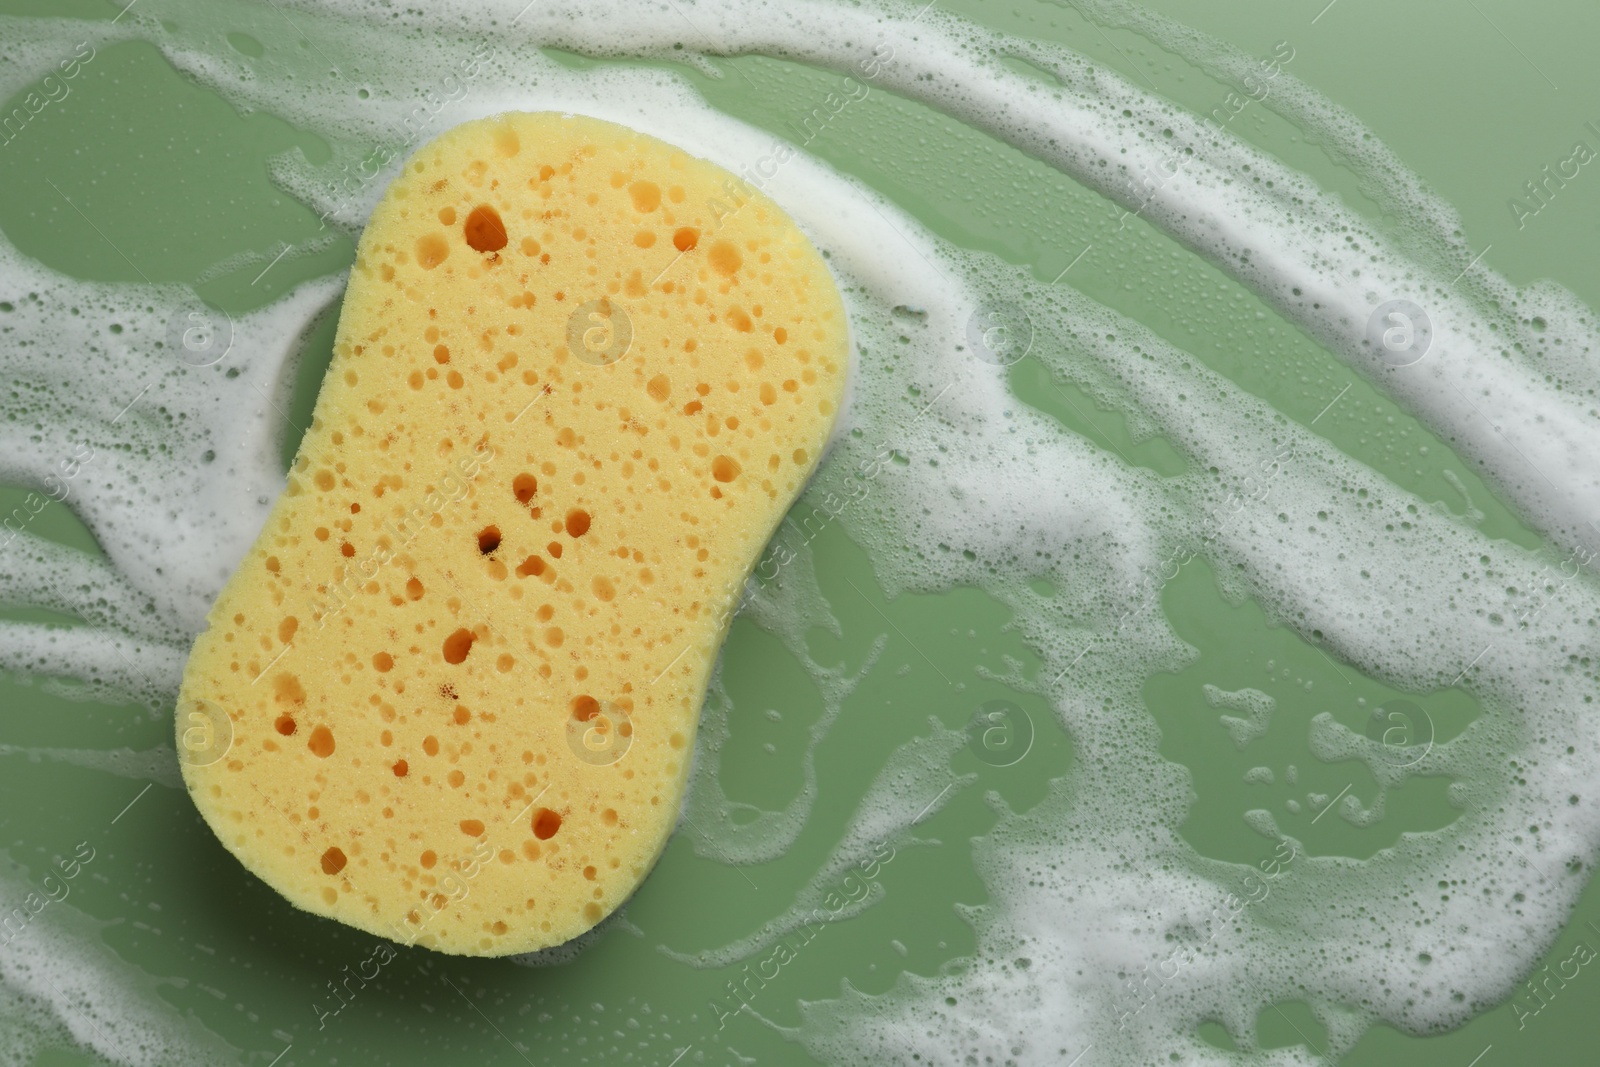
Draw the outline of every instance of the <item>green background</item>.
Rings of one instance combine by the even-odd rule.
[[[686,1063],[797,1062],[806,1056],[777,1029],[799,1023],[798,1001],[837,996],[841,981],[877,993],[906,971],[927,975],[974,951],[974,937],[953,906],[986,900],[967,843],[994,823],[986,790],[1025,810],[1071,765],[1072,747],[1044,702],[984,678],[1014,657],[1031,674],[1038,661],[1005,626],[1009,611],[977,589],[885,600],[845,518],[816,540],[817,570],[843,635],[814,631],[808,643],[817,662],[858,667],[881,634],[889,645],[815,753],[820,797],[793,850],[743,870],[696,853],[692,830],[679,835],[626,912],[642,936],[614,927],[575,963],[540,969],[406,951],[320,1032],[311,1003],[329,1001],[324,984],[370,955],[372,938],[297,912],[244,872],[214,841],[181,791],[64,763],[0,754],[0,843],[30,884],[82,839],[98,854],[70,898],[134,980],[231,1043],[247,1064],[338,1062],[667,1062],[692,1043]],[[1587,168],[1520,230],[1505,202],[1544,166],[1565,158],[1600,113],[1600,9],[1571,0],[1529,7],[1511,0],[1164,3],[1149,6],[1260,57],[1284,39],[1296,50],[1289,71],[1356,115],[1462,214],[1469,246],[1518,285],[1550,277],[1600,308],[1600,174]],[[992,252],[1050,281],[1092,240],[1095,248],[1070,272],[1073,286],[1145,324],[1406,488],[1459,514],[1481,511],[1484,532],[1535,547],[1542,543],[1436,438],[1227,277],[1139,221],[1114,236],[1110,205],[1059,174],[917,104],[878,91],[831,122],[809,150],[886,193],[947,241]],[[0,158],[0,228],[22,252],[82,279],[189,282],[227,256],[311,240],[317,217],[267,181],[267,159],[297,146],[316,162],[329,146],[269,115],[246,116],[174,71],[151,45],[109,45]],[[1190,768],[1197,798],[1182,834],[1204,855],[1254,863],[1268,847],[1241,815],[1265,807],[1313,853],[1368,857],[1404,832],[1436,828],[1456,817],[1441,779],[1415,779],[1389,796],[1386,816],[1367,828],[1284,808],[1290,794],[1349,792],[1370,805],[1378,785],[1360,762],[1322,764],[1306,747],[1308,722],[1324,712],[1359,730],[1371,708],[1402,695],[1270,623],[1255,603],[1228,603],[1198,562],[1162,591],[1161,608],[1200,657],[1183,671],[1149,678],[1145,696],[1163,731],[1163,755]],[[733,973],[685,966],[657,951],[714,949],[784,912],[838,840],[876,770],[934,716],[956,729],[989,700],[1010,699],[1031,718],[1037,738],[1021,762],[998,769],[961,750],[951,767],[980,778],[917,829],[938,846],[902,849],[880,877],[886,898],[857,918],[828,928],[762,992],[757,1008],[775,1027],[741,1015],[718,1032],[706,1006]],[[798,794],[807,734],[823,707],[813,683],[775,637],[738,620],[724,654],[723,677],[732,710],[720,781],[731,800],[776,810]],[[1586,970],[1523,1029],[1507,1004],[1448,1034],[1417,1038],[1374,1027],[1344,1064],[1592,1063],[1600,982]],[[1065,4],[942,2],[940,6],[1002,30],[1063,42],[1198,113],[1220,104],[1228,88],[1132,32],[1095,26]],[[0,678],[0,745],[106,749],[170,744],[171,723],[138,707],[67,703],[23,679]],[[756,56],[721,62],[721,80],[676,67],[716,107],[781,135],[838,76]],[[1018,396],[1131,463],[1173,475],[1185,461],[1161,439],[1134,442],[1120,413],[1102,408],[1028,358],[1012,370]],[[197,285],[202,298],[236,316],[272,301],[300,282],[348,266],[354,245],[343,239],[310,256],[288,258],[258,281],[259,263]],[[1351,173],[1268,106],[1251,105],[1230,127],[1379,218]],[[1202,683],[1266,691],[1279,705],[1268,731],[1239,751],[1202,695]],[[1304,1044],[1321,1053],[1325,1036],[1307,1008],[1291,1002],[1262,1012],[1256,1034],[1265,1048]],[[1600,891],[1591,886],[1543,963],[1566,958],[1579,940],[1600,947]],[[110,19],[121,7],[106,0],[0,0],[2,13]],[[1442,740],[1480,712],[1467,692],[1406,694],[1428,712]],[[290,420],[304,426],[331,343],[331,320],[312,336]],[[94,541],[64,505],[50,504],[31,530],[91,551]],[[93,1056],[64,1047],[43,1053],[39,1064],[93,1063]],[[1256,765],[1275,769],[1273,784],[1244,782]],[[70,622],[10,606],[5,617]],[[23,492],[0,488],[0,508],[10,510]],[[1231,1037],[1211,1024],[1202,1034],[1227,1048]],[[48,178],[96,225],[69,210]],[[1152,269],[1174,280],[1148,286]]]

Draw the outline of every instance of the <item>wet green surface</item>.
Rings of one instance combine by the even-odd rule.
[[[887,645],[815,752],[819,797],[792,850],[743,869],[697,853],[692,828],[679,835],[626,912],[639,934],[615,927],[575,963],[540,970],[405,950],[335,1016],[327,984],[373,951],[372,938],[295,912],[224,853],[180,791],[70,764],[0,754],[0,842],[31,881],[80,840],[96,851],[69,904],[101,925],[95,936],[157,995],[240,1049],[244,1063],[314,1063],[619,1062],[665,1063],[687,1045],[708,1064],[804,1060],[777,1028],[798,1024],[797,1001],[836,996],[842,982],[881,992],[905,971],[928,975],[974,950],[973,934],[954,907],[986,900],[968,845],[995,822],[986,791],[1026,810],[1071,763],[1073,747],[1041,700],[985,678],[1012,657],[1031,673],[1038,660],[1006,626],[1008,611],[979,590],[885,600],[844,520],[816,540],[818,579],[843,632],[813,631],[807,647],[818,663],[858,669],[881,637]],[[1144,223],[1117,230],[1108,203],[1046,167],[917,105],[877,90],[831,123],[809,150],[885,192],[944,238],[1025,265],[1047,282],[1092,243],[1069,277],[1085,294],[1135,318],[1405,488],[1462,516],[1480,510],[1484,532],[1534,546],[1540,542],[1444,444],[1242,288]],[[1294,73],[1354,112],[1461,211],[1471,246],[1519,283],[1550,276],[1600,306],[1600,178],[1584,174],[1520,230],[1505,201],[1600,117],[1600,73],[1587,53],[1600,27],[1592,10],[1570,2],[1528,11],[1505,0],[1468,5],[1291,4],[1250,1],[1206,6],[1169,2],[1157,6],[1258,56],[1291,41]],[[349,262],[354,247],[267,180],[270,157],[294,148],[323,159],[327,145],[267,114],[241,116],[141,43],[105,47],[57,102],[0,151],[0,229],[24,252],[79,278],[189,282],[212,305],[240,315]],[[1379,786],[1361,763],[1319,761],[1306,741],[1313,717],[1324,713],[1360,731],[1374,708],[1405,698],[1424,709],[1439,741],[1455,735],[1481,711],[1463,691],[1400,695],[1268,621],[1257,604],[1229,604],[1198,561],[1162,592],[1161,608],[1199,657],[1181,671],[1149,678],[1144,691],[1167,757],[1190,768],[1196,800],[1181,834],[1203,855],[1250,863],[1265,844],[1244,813],[1263,809],[1313,853],[1361,857],[1456,818],[1440,779],[1415,779],[1389,794],[1382,818],[1357,826],[1342,798],[1370,808]],[[738,970],[696,969],[662,954],[720,947],[786,910],[828,854],[889,752],[939,722],[954,730],[997,699],[1023,709],[1036,735],[1019,763],[996,768],[961,750],[952,769],[980,776],[917,830],[934,844],[901,847],[879,876],[885,899],[854,920],[828,927],[762,991],[754,1009],[719,1028],[708,1006]],[[806,741],[823,708],[821,693],[775,637],[739,621],[724,653],[723,688],[732,705],[721,782],[730,799],[772,811],[799,795]],[[1345,1064],[1590,1063],[1600,980],[1585,970],[1534,1016],[1526,996],[1437,1038],[1372,1029]],[[1064,41],[1198,112],[1215,105],[1227,88],[1127,30],[1097,28],[1068,7],[1030,1],[1007,9],[974,2],[947,5],[997,28]],[[35,683],[0,679],[0,745],[141,750],[171,740],[170,722],[137,708],[63,702]],[[745,76],[684,75],[714,105],[781,135],[838,76],[758,57],[720,64]],[[1165,440],[1134,440],[1123,417],[1026,359],[1012,373],[1017,395],[1091,441],[1165,477],[1182,473],[1185,461]],[[1349,172],[1264,105],[1231,127],[1376,215]],[[1205,688],[1261,691],[1276,705],[1264,731],[1240,747]],[[1303,1004],[1264,1011],[1257,1027],[1263,1047],[1320,1046],[1326,1035]],[[310,336],[288,421],[304,426],[332,338],[331,319]],[[1590,888],[1544,962],[1566,959],[1580,941],[1600,948],[1600,890]],[[30,531],[92,550],[67,501],[43,508]],[[0,0],[0,12],[110,18],[118,8],[93,0],[51,5]],[[93,1061],[65,1048],[42,1055],[40,1065]],[[323,245],[260,270],[282,247]],[[230,42],[244,56],[273,44],[241,35]],[[1234,1040],[1211,1024],[1202,1036],[1223,1048]],[[49,621],[46,613],[6,608],[7,617]],[[21,505],[24,491],[4,489],[0,506]],[[218,268],[239,253],[256,254],[242,268]]]

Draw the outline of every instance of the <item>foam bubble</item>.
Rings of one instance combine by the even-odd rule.
[[[973,850],[991,902],[969,912],[979,950],[961,969],[805,1007],[799,1039],[830,1062],[1068,1061],[1092,1043],[1106,1062],[1302,1062],[1303,1052],[1248,1048],[1259,1009],[1292,997],[1309,1001],[1337,1055],[1378,1019],[1415,1033],[1456,1025],[1506,995],[1567,917],[1600,842],[1600,817],[1582,785],[1600,775],[1593,702],[1600,591],[1581,554],[1600,547],[1594,315],[1552,284],[1518,290],[1469,257],[1451,213],[1350,117],[1283,73],[1270,101],[1345,149],[1362,182],[1402,220],[1389,237],[1288,167],[1064,49],[981,31],[941,12],[744,0],[694,9],[710,49],[771,54],[844,72],[946,111],[1097,189],[1235,276],[1453,444],[1562,549],[1559,565],[1440,513],[1140,327],[1071,291],[938,241],[884,199],[800,153],[760,183],[832,257],[860,349],[853,405],[814,492],[867,497],[840,520],[864,544],[890,592],[979,585],[1014,610],[1016,630],[1042,660],[1039,685],[1074,741],[1074,765],[1028,813],[1006,813]],[[176,675],[182,643],[277,493],[272,403],[297,330],[336,295],[339,279],[314,283],[234,325],[228,358],[199,368],[158,347],[193,297],[177,287],[93,285],[62,279],[0,245],[0,329],[25,387],[3,403],[0,478],[36,485],[82,442],[108,454],[104,467],[86,466],[77,506],[115,567],[96,576],[108,595],[151,607],[139,629],[106,611],[84,632],[6,630],[14,661],[138,688],[117,652]],[[143,37],[240,107],[272,110],[328,139],[333,161],[277,160],[274,178],[337,227],[356,228],[408,149],[454,123],[507,108],[572,110],[636,126],[739,172],[772,153],[773,137],[716,114],[667,71],[566,68],[530,46],[677,59],[684,25],[671,5],[451,3],[409,13],[361,0],[301,6],[295,20],[353,75],[328,80],[320,58],[282,48],[250,62],[219,47],[218,13],[162,22],[163,0],[148,0],[114,32]],[[1230,590],[1367,673],[1412,691],[1466,685],[1486,709],[1462,734],[1396,762],[1374,741],[1326,720],[1313,725],[1315,751],[1361,757],[1385,789],[1416,775],[1449,775],[1459,818],[1439,831],[1408,835],[1367,861],[1311,856],[1263,815],[1254,822],[1283,851],[1253,867],[1200,857],[1177,833],[1191,806],[1189,775],[1162,757],[1141,681],[1192,657],[1157,609],[1170,560],[1207,558]],[[973,351],[967,324],[1002,302],[1021,308],[1032,328],[1030,351],[1058,377],[1125,405],[1131,425],[1174,442],[1187,466],[1170,479],[1128,464],[1017,401],[997,360]],[[868,837],[905,832],[928,797],[904,774],[939,736],[897,753],[824,872],[848,870]],[[767,858],[715,788],[717,720],[703,730],[694,815],[739,862]],[[1085,4],[1095,15],[1130,25],[1228,79],[1249,73],[1238,53],[1117,3]],[[1392,301],[1410,300],[1430,322],[1428,350],[1403,367],[1371,346],[1372,313]],[[825,613],[800,571],[752,614],[791,644]],[[81,24],[52,22],[9,50],[14,70],[38,71],[46,49],[71,45]],[[755,955],[800,919],[786,914],[770,929],[691,961],[706,963]],[[799,834],[816,788],[809,780],[799,802],[762,824],[782,843]],[[225,16],[265,40],[282,33],[270,4]],[[1225,1054],[1196,1037],[1201,1021],[1221,1020],[1245,1051]],[[1245,727],[1266,711],[1248,694],[1217,693]],[[34,554],[14,581],[40,592],[50,562]],[[146,383],[160,387],[169,421],[137,405]],[[1016,74],[1002,58],[1022,57],[1060,84]],[[821,686],[846,684],[810,665]]]

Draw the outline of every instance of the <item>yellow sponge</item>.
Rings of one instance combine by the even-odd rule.
[[[467,955],[503,955],[559,944],[587,930],[626,899],[650,870],[675,824],[708,675],[746,576],[823,451],[843,393],[849,340],[841,298],[821,257],[777,205],[726,171],[652,138],[599,120],[546,113],[504,115],[458,126],[416,153],[390,187],[363,234],[316,413],[266,528],[217,601],[187,665],[178,707],[179,749],[189,790],[216,835],[243,863],[298,906],[388,938]]]

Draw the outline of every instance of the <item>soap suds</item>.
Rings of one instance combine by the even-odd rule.
[[[978,126],[1098,189],[1234,275],[1449,441],[1576,565],[1552,583],[1547,558],[1485,535],[1398,488],[1137,325],[1074,293],[937,241],[893,205],[799,153],[762,185],[832,257],[858,341],[857,395],[815,490],[845,497],[884,441],[910,460],[873,479],[870,500],[841,517],[891,593],[977,584],[1014,609],[1018,633],[1041,658],[1040,686],[1074,740],[1074,767],[1026,814],[1004,813],[973,853],[991,900],[969,913],[979,950],[961,973],[902,977],[889,993],[808,1004],[798,1038],[827,1062],[927,1063],[962,1058],[1066,1063],[1092,1043],[1105,1062],[1304,1063],[1304,1050],[1250,1048],[1257,1010],[1292,997],[1311,1004],[1337,1056],[1377,1020],[1417,1033],[1456,1025],[1508,995],[1569,914],[1600,841],[1600,819],[1583,786],[1600,776],[1593,703],[1600,594],[1589,559],[1600,543],[1600,483],[1594,314],[1554,284],[1515,288],[1479,261],[1459,287],[1449,284],[1476,254],[1453,235],[1454,217],[1380,145],[1350,161],[1395,210],[1401,237],[1385,237],[1303,176],[1062,48],[1008,39],[935,11],[863,9],[820,2],[695,7],[710,48],[771,54],[846,72],[887,43],[895,57],[873,81]],[[243,380],[174,365],[155,345],[192,296],[175,287],[89,285],[67,280],[0,248],[0,337],[28,389],[3,404],[28,430],[4,439],[0,478],[36,487],[81,445],[138,458],[88,466],[74,484],[77,506],[125,582],[181,632],[163,635],[175,680],[183,641],[276,495],[271,404],[296,330],[337,295],[339,279],[314,282],[236,326],[230,357]],[[269,110],[324,136],[335,148],[326,166],[284,157],[273,175],[334,227],[357,228],[417,133],[505,109],[564,108],[642,128],[737,171],[772,152],[772,136],[717,115],[669,71],[604,68],[579,73],[523,46],[534,41],[586,54],[678,58],[685,27],[670,5],[618,13],[610,4],[448,4],[418,15],[356,0],[296,8],[295,17],[366,91],[306,71],[290,50],[250,61],[221,47],[210,15],[185,11],[175,30],[158,23],[162,0],[146,0],[114,33],[145,38],[239,107]],[[1373,741],[1330,722],[1317,726],[1318,751],[1360,753],[1385,787],[1412,775],[1448,775],[1459,818],[1361,861],[1307,855],[1292,838],[1265,839],[1254,867],[1202,858],[1176,833],[1191,803],[1189,774],[1158,755],[1159,733],[1139,694],[1143,679],[1194,655],[1138,596],[1191,552],[1210,560],[1232,594],[1256,597],[1272,617],[1367,673],[1406,690],[1467,686],[1486,710],[1467,730],[1398,768]],[[1154,427],[1187,457],[1185,473],[1163,480],[1028,410],[966,343],[973,313],[1002,300],[1024,307],[1036,331],[1031,354],[1093,394],[1112,383],[1135,425]],[[4,631],[4,645],[44,672],[96,676],[137,689],[106,623],[83,633]],[[1373,310],[1407,298],[1430,316],[1431,349],[1411,366],[1392,367],[1366,341]],[[47,23],[7,52],[6,84],[19,87],[84,37],[83,23]],[[1368,145],[1351,119],[1295,81],[1277,82],[1273,100],[1339,144]],[[1147,18],[1142,31],[1223,74],[1240,59]],[[888,824],[908,825],[927,798],[910,788],[872,794]],[[160,424],[147,406],[110,421],[153,378],[177,424]],[[1195,1035],[1201,1021],[1221,1021],[1243,1050],[1225,1053]],[[1062,83],[1050,89],[999,62],[1020,54]],[[227,475],[194,480],[195,457],[213,448]],[[69,382],[49,354],[85,351]],[[253,33],[270,39],[278,13],[263,3]],[[1105,3],[1100,18],[1136,22],[1132,9]],[[138,511],[150,499],[188,503],[160,515]],[[1507,588],[1547,590],[1541,611]],[[855,846],[840,846],[829,870],[848,868]],[[1059,592],[1044,599],[1027,584],[1040,577]],[[1463,886],[1440,902],[1437,881]],[[927,310],[911,324],[895,308]]]

